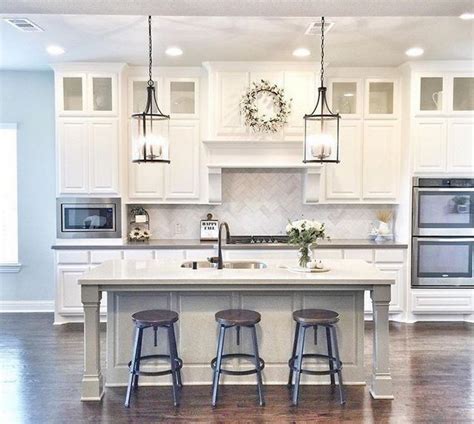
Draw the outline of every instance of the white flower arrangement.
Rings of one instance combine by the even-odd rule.
[[[267,80],[262,79],[259,83],[253,81],[252,85],[241,99],[241,112],[244,118],[246,126],[250,127],[254,132],[269,133],[277,133],[287,123],[291,110],[291,105],[292,99],[286,100],[283,89],[278,87],[276,84],[272,84]],[[257,96],[263,92],[267,93],[272,96],[276,112],[272,116],[267,116],[259,113],[257,102]]]
[[[151,232],[149,230],[138,227],[134,227],[129,233],[129,239],[132,241],[147,241],[149,240],[151,236]]]
[[[286,227],[286,231],[289,238],[289,244],[296,245],[299,247],[299,262],[301,267],[306,267],[309,262],[311,262],[310,247],[319,239],[330,239],[325,234],[325,224],[317,221],[305,219],[290,222]]]

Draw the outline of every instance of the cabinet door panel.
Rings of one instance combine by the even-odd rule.
[[[363,162],[363,197],[366,199],[377,199],[396,200],[398,195],[399,166],[400,144],[399,146],[398,124],[392,121],[372,121],[364,123]]]
[[[415,121],[415,159],[414,172],[444,172],[446,168],[446,121],[443,119],[421,119]]]
[[[170,166],[166,164],[146,163],[132,163],[130,160],[129,167],[129,197],[138,199],[142,198],[149,199],[162,199],[164,192],[164,166]]]
[[[340,142],[340,158],[341,162],[338,164],[328,164],[326,170],[326,195],[327,199],[359,199],[361,195],[361,171],[362,125],[357,121],[341,122],[339,138]]]
[[[90,162],[90,191],[93,193],[118,193],[119,167],[119,157],[118,122],[114,118],[113,120],[95,120],[89,123],[89,140]]]
[[[474,119],[454,119],[449,121],[448,126],[448,141],[447,168],[448,172],[461,172],[472,173],[474,170]]]
[[[88,192],[88,143],[87,124],[82,120],[60,119],[58,124],[59,130],[59,147],[60,159],[59,170],[60,174],[59,183],[59,189],[60,193],[73,194],[82,194]]]
[[[240,101],[249,84],[249,74],[246,72],[218,72],[216,78],[217,85],[216,120],[216,131],[217,135],[242,135],[246,134],[247,130],[244,124],[240,111]]]
[[[314,107],[315,79],[314,72],[285,72],[284,77],[284,82],[285,96],[287,100],[292,99],[291,106],[291,112],[284,130],[286,134],[295,134],[299,135],[304,133],[304,123],[303,116],[310,113]]]
[[[78,280],[82,275],[85,272],[89,269],[89,265],[77,265],[73,266],[57,266],[57,288],[58,294],[57,298],[59,302],[58,309],[58,313],[73,314],[81,314],[83,311],[81,300],[81,291],[79,283],[78,285]]]
[[[166,168],[166,198],[194,198],[198,197],[199,175],[199,124],[195,121],[175,121],[170,123],[170,153],[171,163]]]

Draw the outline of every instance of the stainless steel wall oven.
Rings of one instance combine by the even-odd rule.
[[[412,287],[474,287],[473,263],[474,259],[474,179],[466,178],[415,178],[413,182],[413,211],[412,234]]]

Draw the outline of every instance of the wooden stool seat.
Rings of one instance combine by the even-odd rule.
[[[293,312],[293,319],[298,323],[311,326],[318,325],[323,325],[334,324],[339,321],[339,314],[334,311],[322,309],[304,309]]]
[[[135,323],[135,325],[140,327],[163,326],[170,325],[178,321],[179,316],[176,312],[168,310],[143,310],[145,311],[140,311],[133,314],[132,318]]]
[[[222,325],[229,326],[249,326],[254,325],[260,322],[261,316],[258,312],[250,310],[240,309],[229,309],[220,311],[215,314],[215,318],[218,323]]]

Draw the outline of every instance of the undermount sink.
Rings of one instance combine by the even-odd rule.
[[[267,267],[266,263],[255,261],[227,261],[223,263],[224,268],[229,269],[263,269]],[[208,261],[187,261],[181,264],[181,268],[193,268],[193,263],[195,263],[197,268],[217,268],[217,263],[212,263]]]

